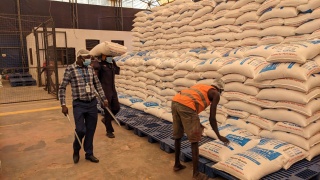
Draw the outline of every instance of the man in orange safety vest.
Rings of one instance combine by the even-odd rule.
[[[221,79],[215,79],[212,85],[198,84],[193,86],[189,88],[181,91],[173,97],[172,102],[173,130],[173,137],[175,140],[175,163],[173,169],[174,171],[178,171],[183,169],[186,167],[180,163],[180,157],[181,139],[185,132],[187,135],[188,139],[191,143],[192,152],[193,170],[193,179],[202,179],[206,176],[198,171],[199,150],[198,143],[201,139],[201,136],[203,131],[203,127],[200,123],[200,120],[198,114],[205,109],[210,105],[210,115],[209,119],[211,127],[218,137],[225,145],[229,145],[229,140],[219,134],[216,118],[216,110],[220,99],[220,95],[223,90],[224,84]]]

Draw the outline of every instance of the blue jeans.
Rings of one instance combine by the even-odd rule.
[[[81,142],[84,137],[84,150],[86,153],[86,157],[88,157],[93,154],[93,141],[94,135],[96,128],[98,116],[97,104],[97,100],[95,99],[89,102],[85,102],[76,100],[73,101],[73,111],[75,123],[76,131],[78,135]],[[75,137],[73,144],[74,151],[78,151],[82,148]]]

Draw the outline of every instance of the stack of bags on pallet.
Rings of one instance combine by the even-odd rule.
[[[320,83],[320,78],[319,74],[313,74],[320,72],[320,67],[319,54],[320,50],[319,41],[315,41],[276,45],[261,46],[248,49],[242,51],[243,57],[225,64],[225,65],[217,71],[223,75],[222,79],[226,82],[225,92],[221,95],[229,101],[223,105],[222,112],[228,113],[228,117],[225,123],[233,125],[239,128],[246,130],[253,135],[261,137],[260,144],[267,138],[277,139],[277,146],[270,149],[270,146],[262,146],[255,144],[254,147],[246,144],[255,140],[254,138],[240,135],[235,139],[229,137],[235,133],[224,134],[223,130],[221,135],[226,135],[231,142],[228,147],[224,147],[218,140],[205,144],[200,147],[200,154],[214,161],[222,161],[213,166],[218,169],[223,170],[241,179],[249,179],[253,177],[258,179],[282,168],[287,169],[294,163],[305,158],[309,160],[320,154],[320,101],[316,98],[320,97],[319,87]],[[291,152],[279,152],[279,145],[285,144],[286,150],[290,146]],[[211,137],[216,138],[212,130],[207,129],[206,134]],[[239,159],[244,160],[239,162],[243,168],[239,168],[239,164],[235,166],[235,159]],[[262,169],[254,173],[249,173],[251,168]],[[269,158],[270,153],[274,156],[268,161],[262,161],[263,158]],[[237,114],[232,114],[231,111],[237,111]],[[252,161],[253,156],[256,161],[254,164]],[[291,155],[289,159],[283,157]],[[220,156],[229,158],[221,159]],[[226,54],[228,57],[231,53]]]
[[[189,0],[177,0],[167,5],[154,8],[150,11],[144,11],[137,13],[133,26],[133,43],[135,51],[148,50],[166,50],[205,47],[211,49],[219,47],[230,48],[257,45],[286,43],[296,41],[318,38],[320,37],[320,3],[316,0],[303,0],[299,1],[283,0],[254,0],[222,1],[206,0],[195,3]]]
[[[213,79],[221,78],[226,84],[218,105],[216,118],[219,123],[220,134],[227,137],[232,143],[226,147],[218,139],[200,146],[200,154],[218,163],[213,167],[227,172],[241,179],[258,179],[282,168],[287,169],[294,163],[305,158],[309,160],[320,154],[320,82],[320,40],[320,0],[246,0],[233,1],[215,0],[205,0],[195,3],[189,0],[177,0],[169,4],[147,11],[137,13],[133,31],[133,42],[135,53],[129,53],[117,58],[122,69],[129,70],[140,67],[140,71],[120,75],[117,85],[118,89],[121,93],[120,102],[130,102],[125,104],[152,114],[167,120],[172,121],[170,110],[172,96],[181,90],[199,83],[211,85]],[[209,107],[199,115],[201,123],[205,128],[204,135],[217,139],[209,123]],[[137,91],[142,92],[144,96],[129,87],[139,82],[129,83],[143,74],[145,86],[141,86]],[[254,173],[251,169],[258,169]]]

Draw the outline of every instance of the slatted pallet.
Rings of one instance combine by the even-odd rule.
[[[159,127],[165,127],[167,128],[172,127],[172,123],[170,122],[159,119],[156,119],[159,121],[155,121],[150,123],[145,123],[145,124],[134,127],[134,133],[139,136],[141,137],[148,136],[148,134],[157,130],[158,130]]]
[[[156,142],[160,143],[161,140],[171,137],[172,135],[173,130],[172,129],[172,125],[163,125],[165,126],[158,127],[151,129],[155,132],[148,132],[148,142],[152,143],[156,143]]]
[[[21,74],[17,73],[12,73],[14,74],[8,74],[8,76],[9,80],[15,78],[21,78]]]
[[[36,85],[36,80],[31,77],[25,77],[20,79],[22,80],[24,86],[32,86]]]
[[[287,170],[281,169],[281,170],[263,177],[262,180],[312,180],[310,179],[319,180],[320,178],[320,156],[316,156],[311,162],[306,160],[305,159],[293,165]],[[209,177],[216,177],[217,175],[229,180],[238,180],[238,179],[231,175],[225,172],[212,168],[212,166],[216,163],[212,162],[207,164],[206,163],[205,172]]]
[[[21,78],[32,78],[32,75],[27,73],[23,73],[22,75],[21,73]]]
[[[175,149],[174,145],[175,141],[172,136],[170,137],[169,137],[160,141],[160,148],[166,152],[168,153],[172,153],[176,150]],[[188,148],[190,146],[190,142],[188,140],[186,136],[183,136],[181,139],[181,149]],[[189,159],[180,159],[185,162]]]
[[[10,81],[10,85],[13,87],[24,86],[23,82],[21,78],[12,78],[8,81]]]
[[[23,74],[18,73],[14,73],[12,74],[8,74],[8,77],[9,79],[14,78],[27,78],[32,77],[32,75],[28,73],[21,73]]]

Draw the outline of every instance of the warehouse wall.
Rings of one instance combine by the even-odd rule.
[[[95,30],[75,29],[71,29],[57,28],[56,31],[66,32],[67,34],[67,39],[68,47],[75,47],[77,51],[82,48],[86,48],[85,41],[87,39],[95,39],[100,40],[100,42],[106,41],[117,40],[122,40],[124,41],[124,45],[128,48],[128,52],[132,50],[132,33],[129,31],[113,31]],[[64,47],[64,37],[63,35],[58,33],[56,39],[56,46],[59,47]]]

